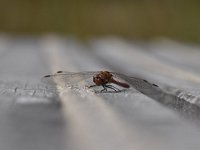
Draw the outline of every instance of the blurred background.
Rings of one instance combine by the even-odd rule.
[[[196,42],[200,42],[200,1],[196,0],[128,0],[108,0],[110,1],[102,0],[75,0],[71,1],[67,0],[56,0],[58,1],[50,0],[0,0],[0,32],[9,33],[16,35],[39,35],[47,33],[53,33],[61,35],[72,35],[83,39],[92,37],[112,35],[121,36],[130,39],[140,39],[145,40],[160,37],[169,37],[167,38],[183,41]]]
[[[0,0],[0,125],[0,150],[123,150],[200,150],[200,134],[199,130],[200,118],[200,45],[200,0],[91,0]],[[120,93],[94,94],[83,86],[74,86],[71,90],[42,83],[41,78],[45,75],[54,73],[59,70],[78,72],[84,71],[108,70],[145,79],[141,80],[122,76],[132,87]],[[62,83],[70,83],[72,79],[62,77],[57,79]],[[92,82],[92,75],[88,80]]]

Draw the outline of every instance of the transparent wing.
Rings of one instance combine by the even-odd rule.
[[[139,80],[143,80],[137,77],[129,76],[122,74],[114,72],[110,72],[113,76],[115,78],[119,78],[125,80],[132,78],[132,79]]]
[[[144,79],[142,79],[138,77],[128,76],[126,75],[113,72],[110,72],[113,74],[114,78],[120,78],[124,80],[129,84],[131,85],[137,90],[143,93],[144,93],[143,91],[147,90],[151,90],[152,93],[152,87],[155,88],[159,88],[159,86],[155,84],[151,83]]]
[[[42,82],[53,85],[67,86],[71,86],[75,85],[80,82],[86,80],[92,82],[92,77],[96,74],[98,74],[100,71],[79,72],[76,72],[58,71],[58,72],[52,75],[48,75],[43,77],[42,80]],[[109,72],[113,75],[113,78],[120,81],[121,80],[127,82],[127,84],[128,84],[137,90],[144,94],[151,94],[158,91],[159,87],[157,85],[150,83],[147,81],[143,79],[126,75],[113,72]],[[89,79],[90,77],[91,79]],[[155,90],[156,88],[157,90]],[[90,80],[87,80],[88,79]]]
[[[48,75],[43,77],[42,80],[42,82],[53,85],[57,85],[58,83],[58,85],[67,86],[65,85],[71,86],[76,84],[81,81],[83,81],[89,78],[92,78],[94,74],[98,74],[100,72],[96,71],[98,72],[93,71],[89,72],[90,71],[86,72],[72,72],[62,71],[58,71],[58,72],[52,75]]]

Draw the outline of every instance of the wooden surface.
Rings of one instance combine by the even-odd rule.
[[[160,41],[148,43],[127,41],[115,38],[93,39],[84,43],[72,38],[62,38],[51,36],[47,36],[39,38],[32,38],[28,37],[20,38],[13,38],[1,35],[0,40],[0,115],[0,149],[7,150],[46,150],[81,150],[85,149],[90,150],[156,150],[196,150],[200,149],[200,145],[199,141],[200,135],[199,125],[200,113],[200,100],[199,96],[200,92],[200,63],[199,58],[200,54],[200,50],[198,46],[180,44],[169,41]],[[133,87],[131,89],[120,93],[100,93],[96,94],[91,91],[84,88],[72,89],[64,88],[59,90],[54,86],[42,83],[41,80],[42,76],[54,73],[59,70],[72,71],[76,72],[83,71],[109,70],[124,74],[121,77]],[[141,78],[141,82],[130,77],[128,76],[135,76]],[[148,83],[142,81],[144,78]],[[159,86],[152,86],[153,83]]]

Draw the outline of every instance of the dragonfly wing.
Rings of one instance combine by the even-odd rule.
[[[71,74],[69,75],[75,74],[79,74],[84,76],[87,75],[85,76],[89,75],[92,75],[97,74],[101,71],[88,71],[76,72],[62,71],[58,71],[53,75],[60,74]]]
[[[43,77],[42,80],[42,82],[49,84],[59,85],[64,86],[72,86],[76,84],[81,81],[83,81],[89,78],[93,78],[92,77],[95,73],[99,73],[97,72],[75,72],[77,73],[64,71],[60,71],[52,75],[48,75]]]
[[[134,87],[136,90],[140,91],[140,92],[145,90],[152,89],[152,87],[157,88],[158,88],[158,85],[151,83],[146,80],[140,78],[129,76],[122,74],[116,73],[112,73],[114,77],[120,78],[124,80]]]
[[[143,80],[137,77],[129,76],[122,74],[114,72],[111,72],[111,74],[112,74],[114,78],[120,78],[124,80],[128,79],[141,80]]]

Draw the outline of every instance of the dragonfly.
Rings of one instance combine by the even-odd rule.
[[[78,72],[58,71],[55,74],[51,75],[47,75],[42,78],[42,82],[50,84],[52,84],[52,83],[57,85],[73,87],[76,84],[82,81],[89,79],[93,82],[93,85],[87,86],[88,88],[92,88],[98,86],[100,86],[104,88],[99,92],[119,92],[124,91],[117,88],[120,87],[126,89],[130,88],[132,84],[133,85],[137,90],[142,91],[140,90],[151,88],[152,86],[157,87],[159,86],[150,83],[147,81],[139,78],[127,76],[126,75],[114,72],[104,71],[92,71]],[[125,78],[125,81],[121,81],[121,79],[124,80]],[[127,83],[127,81],[131,83],[131,84]],[[113,85],[117,85],[117,87],[115,86]]]
[[[42,81],[46,83],[53,83],[62,85],[66,85],[71,86],[83,80],[85,80],[89,78],[92,78],[93,83],[94,84],[87,87],[90,88],[97,86],[101,86],[104,88],[99,92],[107,92],[109,88],[115,92],[120,92],[121,90],[111,84],[114,84],[121,87],[126,89],[130,88],[130,85],[127,83],[115,79],[119,74],[113,72],[105,71],[96,71],[76,72],[78,73],[73,72],[61,71],[57,71],[55,74],[51,75],[47,75],[42,78]]]

